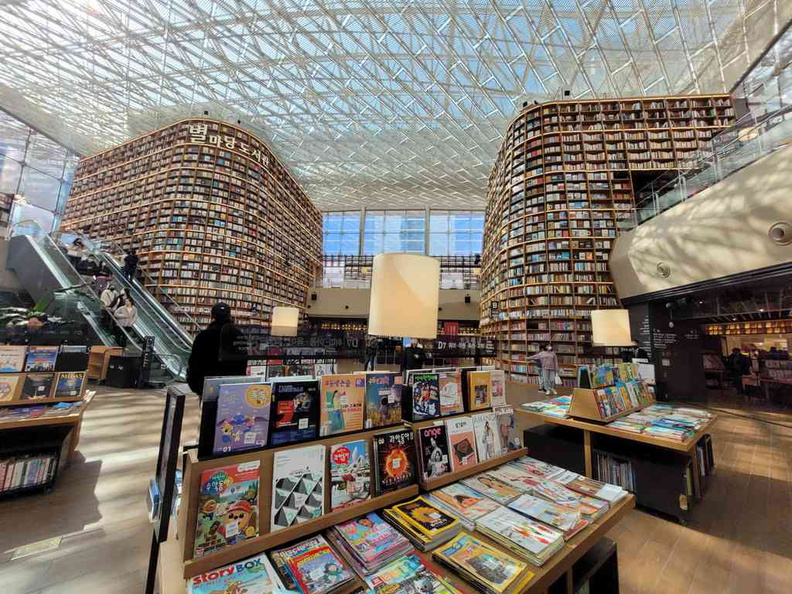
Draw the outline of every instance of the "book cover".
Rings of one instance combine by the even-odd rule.
[[[446,427],[442,424],[418,429],[418,456],[421,475],[424,482],[450,472],[450,463]]]
[[[399,558],[372,575],[366,578],[366,583],[371,594],[458,594],[457,590],[451,587],[441,578],[426,567],[418,556],[411,554]]]
[[[27,347],[23,345],[0,345],[0,372],[20,372],[24,369],[27,352]]]
[[[55,368],[59,347],[55,346],[30,346],[27,350],[27,356],[25,366],[25,371],[32,372],[38,372],[53,371]]]
[[[493,475],[486,473],[482,473],[475,476],[462,480],[463,484],[503,505],[506,505],[521,495],[521,491],[517,489]]]
[[[563,532],[566,539],[570,537],[589,524],[582,516],[579,511],[546,501],[528,494],[524,494],[509,504],[510,508],[522,514],[551,526]]]
[[[220,386],[230,384],[258,382],[263,381],[263,378],[258,378],[254,376],[214,376],[205,378],[202,391],[201,401],[205,402],[218,401]]]
[[[446,530],[454,529],[460,522],[454,517],[433,506],[423,495],[409,501],[400,503],[390,508],[393,517],[398,518],[408,526],[429,538],[433,539]]]
[[[366,381],[365,376],[358,374],[321,375],[321,403],[320,436],[328,436],[353,431],[363,430],[363,412],[366,389]]]
[[[85,379],[85,372],[59,372],[55,386],[54,398],[74,398],[81,395]]]
[[[518,466],[510,464],[506,464],[488,471],[488,474],[508,484],[518,490],[525,493],[531,492],[541,481],[541,479],[528,473]]]
[[[198,557],[215,552],[227,546],[242,542],[259,534],[258,513],[260,474],[260,462],[257,460],[236,465],[232,465],[205,471],[201,474],[198,498],[198,514],[194,545],[194,555]]]
[[[477,521],[477,526],[490,533],[512,542],[520,548],[541,559],[563,542],[563,534],[559,531],[522,515],[510,509],[502,507],[484,516]]]
[[[498,508],[499,504],[479,493],[460,483],[455,483],[438,490],[432,491],[431,495],[447,506],[460,516],[474,520]]]
[[[492,392],[491,375],[491,371],[470,371],[468,375],[469,388],[468,393],[468,410],[473,411],[485,409],[491,407],[491,398]]]
[[[272,406],[269,437],[270,445],[281,445],[311,440],[318,436],[320,409],[318,380],[304,381],[284,380],[272,383]]]
[[[52,391],[55,377],[55,373],[27,373],[22,387],[20,399],[25,400],[34,400],[50,398]]]
[[[461,372],[457,370],[446,370],[444,371],[437,371],[438,376],[441,416],[445,416],[462,413],[464,412],[464,404],[461,380]]]
[[[526,472],[541,479],[550,480],[566,471],[554,465],[532,458],[529,456],[524,456],[512,462],[511,464],[520,468]]]
[[[397,373],[385,372],[362,373],[366,380],[366,403],[365,412],[366,416],[365,427],[369,429],[397,424],[402,421],[402,408],[401,375]]]
[[[359,440],[330,446],[331,498],[331,509],[334,510],[350,506],[369,499],[371,492],[371,478],[368,445],[367,440]]]
[[[392,526],[381,518],[377,513],[372,512],[365,515],[337,525],[335,528],[350,550],[354,551],[356,557],[363,561],[367,565],[390,556],[397,550],[408,545],[406,538]]]
[[[7,374],[9,375],[0,375],[0,402],[8,402],[18,398],[18,392],[22,384],[21,380],[23,376],[17,375]]]
[[[501,452],[501,447],[496,417],[492,412],[476,414],[472,416],[473,425],[476,442],[476,447],[479,463],[499,456]]]
[[[378,434],[373,435],[374,452],[376,459],[376,494],[381,495],[385,493],[406,487],[415,483],[417,474],[415,454],[414,432],[410,429],[402,429]]]
[[[324,512],[325,445],[317,445],[275,452],[273,456],[271,527],[271,532],[320,517]]]
[[[247,594],[265,594],[278,591],[284,587],[276,572],[264,553],[197,575],[188,581],[188,594],[212,594],[232,592],[243,592]]]
[[[341,585],[354,579],[353,575],[344,563],[341,557],[326,543],[324,546],[313,547],[299,555],[292,556],[287,559],[287,564],[302,592],[306,594],[321,594],[332,591]]]
[[[491,388],[491,407],[500,407],[508,405],[506,398],[506,382],[505,371],[501,370],[490,370]]]
[[[472,419],[469,417],[458,417],[445,420],[447,431],[447,438],[449,442],[449,449],[451,460],[451,469],[455,471],[478,463],[475,443],[476,443]]]
[[[448,543],[440,547],[434,554],[436,558],[448,566],[459,569],[463,576],[474,575],[490,592],[501,593],[507,591],[511,586],[527,568],[526,564],[500,551],[469,534],[463,532]]]
[[[412,375],[411,396],[411,415],[410,422],[416,422],[436,418],[440,416],[439,378],[437,373],[416,373]]]
[[[501,456],[509,452],[518,450],[522,448],[522,441],[516,425],[516,420],[513,408],[500,408],[495,411],[498,433],[501,449]]]
[[[265,447],[268,439],[271,403],[271,386],[261,383],[243,383],[239,384],[228,384],[220,386],[218,398],[213,447],[213,454],[238,452]]]

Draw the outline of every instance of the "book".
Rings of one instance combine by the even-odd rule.
[[[501,447],[500,454],[504,455],[509,452],[518,450],[522,448],[522,441],[516,425],[516,421],[514,411],[511,407],[503,407],[494,410],[498,429],[497,431]]]
[[[439,576],[427,568],[417,555],[412,554],[403,556],[387,565],[377,572],[369,576],[365,580],[369,590],[373,594],[458,594],[458,590],[451,586]]]
[[[491,407],[491,398],[492,392],[491,371],[470,371],[468,374],[469,387],[468,392],[468,410],[475,411],[485,409]]]
[[[373,512],[332,527],[328,532],[328,537],[353,568],[363,575],[368,575],[391,562],[394,558],[411,551],[412,547],[408,539],[376,513]]]
[[[331,510],[339,509],[353,505],[369,499],[371,495],[371,468],[367,440],[359,440],[330,446],[331,502]]]
[[[562,468],[553,465],[527,456],[525,456],[511,462],[510,464],[517,467],[531,475],[543,480],[550,480],[566,471]]]
[[[19,372],[23,371],[27,354],[27,347],[23,345],[0,345],[0,372]]]
[[[369,429],[397,424],[402,421],[402,394],[401,389],[402,381],[400,373],[384,372],[369,372],[362,375],[366,378],[365,428]]]
[[[22,387],[20,397],[21,400],[34,400],[50,398],[52,391],[55,377],[55,373],[28,373],[25,378]]]
[[[270,423],[269,438],[270,445],[281,445],[311,440],[318,437],[320,410],[319,393],[319,386],[316,380],[303,380],[299,381],[285,380],[272,383],[272,407]]]
[[[474,465],[478,463],[475,434],[473,428],[473,420],[469,417],[456,417],[445,421],[450,454],[452,471],[456,471],[466,467]]]
[[[532,490],[532,494],[562,506],[571,508],[577,510],[583,518],[592,521],[596,519],[608,511],[609,505],[607,501],[587,496],[582,495],[571,490],[558,483],[551,481],[542,481]]]
[[[491,390],[491,407],[503,407],[508,405],[506,398],[506,380],[505,371],[501,370],[490,370]]]
[[[320,436],[334,435],[363,429],[363,413],[366,389],[366,378],[358,374],[321,375],[321,399]]]
[[[450,463],[446,427],[442,424],[422,428],[417,431],[418,441],[418,458],[422,481],[427,481],[441,476],[450,472]]]
[[[431,492],[428,497],[430,501],[436,505],[442,510],[452,514],[456,517],[470,530],[474,529],[476,519],[496,509],[499,504],[479,493],[460,483],[454,483],[445,487]]]
[[[188,581],[188,594],[215,594],[219,592],[244,592],[248,594],[265,594],[281,590],[283,585],[271,563],[264,553],[195,576]]]
[[[452,515],[444,512],[434,505],[423,495],[383,510],[383,514],[393,522],[421,550],[432,548],[452,538],[461,530],[461,523]]]
[[[400,429],[373,435],[373,443],[375,463],[375,495],[380,495],[415,484],[417,475],[415,453],[414,432],[410,429]]]
[[[563,533],[566,540],[572,537],[589,524],[587,520],[583,518],[578,510],[561,506],[528,494],[524,494],[509,504],[510,508],[524,515],[544,523],[557,529]]]
[[[220,386],[229,384],[240,383],[263,382],[265,378],[247,375],[242,376],[214,376],[205,378],[202,390],[201,402],[209,402],[218,401]]]
[[[4,374],[0,376],[0,402],[7,402],[12,401],[18,398],[18,393],[22,385],[21,379],[22,375]]]
[[[317,535],[297,544],[277,550],[271,552],[270,557],[277,572],[286,589],[304,594],[322,594],[334,591],[355,578],[341,558],[330,546],[323,536]]]
[[[59,346],[29,346],[27,350],[27,356],[25,366],[25,371],[32,372],[45,372],[54,370],[59,350]]]
[[[461,378],[461,372],[458,370],[435,370],[438,375],[438,379],[440,402],[440,410],[441,416],[446,416],[465,412]]]
[[[235,465],[231,465],[205,471],[201,474],[198,498],[198,512],[193,554],[198,557],[218,551],[227,546],[239,543],[258,535],[258,510],[260,477],[260,462],[256,460]]]
[[[509,464],[504,464],[495,469],[488,471],[489,474],[508,484],[523,493],[529,493],[541,482],[540,478],[529,474],[520,467]]]
[[[435,373],[431,373],[421,372],[412,374],[412,384],[409,391],[409,406],[403,406],[403,414],[406,413],[406,420],[413,422],[417,422],[440,417],[439,375]]]
[[[563,485],[567,488],[578,493],[606,501],[611,504],[616,502],[627,496],[628,492],[623,488],[618,486],[600,482],[578,474],[571,471],[568,471],[554,478],[555,481]]]
[[[476,449],[478,457],[478,461],[482,462],[499,456],[501,452],[501,447],[499,435],[497,428],[497,422],[495,414],[491,412],[472,415],[472,419],[476,444]]]
[[[494,475],[490,473],[485,472],[463,480],[463,484],[503,505],[507,504],[521,495],[521,491],[501,480]]]
[[[57,376],[53,398],[74,398],[80,396],[82,392],[85,380],[85,372],[60,372]]]
[[[272,495],[270,519],[270,531],[272,532],[320,517],[324,512],[325,445],[317,445],[279,451],[273,453],[272,486]]]
[[[270,421],[270,414],[272,399],[272,387],[262,383],[237,383],[221,385],[219,389],[214,435],[213,454],[245,451],[267,446]]]
[[[554,554],[564,546],[564,537],[562,532],[526,517],[510,509],[502,507],[478,519],[475,525],[479,531],[507,547],[512,552],[527,560],[537,566],[541,566]]]
[[[467,533],[462,533],[446,544],[440,547],[433,555],[438,562],[455,571],[483,591],[498,594],[508,591],[518,580],[524,581],[531,578],[530,574],[521,579],[521,574],[526,571],[527,565],[523,562],[488,545],[479,539]]]

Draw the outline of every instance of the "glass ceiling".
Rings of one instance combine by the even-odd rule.
[[[300,0],[14,0],[0,3],[0,107],[85,155],[187,116],[209,112],[211,117],[240,122],[266,139],[320,208],[483,208],[489,171],[508,121],[522,102],[560,98],[567,89],[573,98],[728,91],[792,15],[791,0],[401,0]]]

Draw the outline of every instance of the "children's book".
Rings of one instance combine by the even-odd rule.
[[[505,371],[501,370],[490,370],[491,388],[491,407],[500,407],[508,405],[506,398],[506,382]]]
[[[52,398],[74,398],[81,395],[85,379],[85,372],[60,372],[57,377],[55,391]]]
[[[212,594],[232,592],[243,592],[247,594],[266,594],[283,590],[283,585],[271,563],[264,553],[198,575],[189,580],[188,594]]]
[[[441,416],[446,416],[456,414],[464,413],[464,404],[461,377],[461,372],[457,370],[445,370],[443,371],[437,371],[439,382],[440,408]]]
[[[494,411],[496,418],[502,455],[512,451],[519,450],[522,446],[522,441],[516,425],[514,410],[509,407],[497,409]]]
[[[23,377],[20,375],[9,374],[0,375],[0,402],[8,402],[18,398],[18,393],[22,385],[21,378]]]
[[[399,558],[372,575],[366,578],[366,583],[371,594],[458,594],[457,590],[450,586],[440,577],[426,567],[418,556],[411,554]]]
[[[50,398],[52,391],[55,377],[55,373],[28,373],[25,378],[22,388],[21,395],[21,400],[33,400]]]
[[[485,472],[463,480],[463,484],[503,505],[506,505],[521,495],[521,491],[489,473]]]
[[[431,503],[423,495],[414,499],[395,505],[387,510],[388,514],[402,524],[430,539],[434,539],[447,530],[458,530],[459,521],[452,515],[445,513]]]
[[[320,517],[324,512],[325,445],[317,445],[275,452],[273,456],[273,472],[272,485],[271,532]]]
[[[323,536],[317,535],[299,543],[271,552],[270,557],[275,568],[287,592],[298,592],[302,594],[322,594],[336,589],[353,578],[352,574],[338,554],[334,552]]]
[[[376,565],[378,561],[385,560],[397,553],[411,548],[405,537],[376,513],[373,512],[349,521],[337,525],[330,530],[336,533],[343,542],[343,546],[347,548],[360,563],[366,567]]]
[[[473,428],[473,423],[471,417],[457,417],[445,420],[450,455],[452,472],[478,463],[475,435]]]
[[[497,421],[495,414],[490,412],[473,415],[472,417],[474,432],[476,440],[476,448],[479,462],[495,458],[501,454],[501,447]]]
[[[20,372],[24,369],[27,352],[27,347],[23,345],[0,345],[0,372]]]
[[[441,476],[450,472],[450,465],[448,443],[445,425],[440,424],[418,429],[418,455],[421,477],[424,482]]]
[[[362,374],[366,380],[366,388],[365,427],[369,429],[397,424],[402,421],[402,396],[401,387],[402,381],[401,374],[388,372],[371,372]]]
[[[318,380],[285,380],[272,383],[272,407],[270,423],[269,438],[270,445],[280,445],[312,440],[318,436],[320,412],[319,389]]]
[[[27,356],[25,366],[25,371],[32,372],[40,372],[53,371],[55,368],[59,347],[55,346],[29,346],[27,350]]]
[[[260,475],[260,462],[257,460],[205,471],[201,474],[198,501],[198,514],[194,545],[194,555],[198,557],[218,551],[226,546],[236,544],[257,536],[259,532],[258,514]]]
[[[257,382],[263,382],[265,378],[249,375],[241,376],[219,376],[205,377],[201,397],[201,402],[210,402],[217,401],[221,385]]]
[[[321,375],[321,403],[320,436],[334,435],[363,429],[363,413],[366,389],[366,379],[364,375],[358,374]]]
[[[412,383],[410,392],[411,396],[410,406],[403,407],[403,411],[409,417],[405,420],[412,422],[416,422],[436,418],[440,416],[440,411],[439,380],[438,374],[421,372],[412,374]]]
[[[271,386],[261,383],[243,383],[239,384],[228,384],[220,386],[217,406],[213,450],[214,454],[237,452],[266,447],[268,439],[271,403]]]
[[[400,429],[384,433],[376,434],[373,437],[374,456],[376,461],[375,470],[375,491],[378,496],[416,483],[417,472],[415,454],[414,432],[410,429]]]
[[[335,510],[357,504],[370,498],[371,492],[371,482],[370,461],[367,440],[359,440],[330,446],[331,498],[331,509]]]
[[[491,398],[492,392],[491,371],[470,371],[468,374],[469,387],[468,392],[468,410],[475,411],[485,409],[491,407]]]

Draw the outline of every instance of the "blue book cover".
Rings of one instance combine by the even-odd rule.
[[[25,371],[31,372],[54,371],[57,357],[60,348],[56,346],[30,346],[28,349]]]
[[[271,400],[271,386],[261,383],[223,384],[219,389],[217,412],[215,427],[213,451],[216,454],[243,451],[267,446],[270,418]]]

